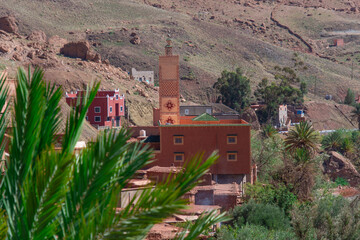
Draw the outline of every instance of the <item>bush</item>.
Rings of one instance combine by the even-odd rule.
[[[278,230],[282,229],[282,230],[286,229],[290,227],[289,220],[285,215],[283,210],[277,206],[269,204],[257,203],[251,200],[250,202],[245,204],[241,206],[237,206],[229,212],[233,219],[233,225],[240,227],[244,226],[247,224],[252,224],[265,227],[271,230]]]
[[[259,173],[260,171],[262,175],[259,175],[259,180],[267,182],[271,180],[272,172],[279,167],[283,165],[282,157],[283,155],[283,141],[277,133],[270,138],[263,138],[261,133],[253,131],[251,133],[251,140],[252,158],[253,162],[257,165]]]
[[[340,177],[337,177],[335,181],[336,184],[342,186],[349,186],[349,182],[345,179]]]
[[[267,185],[258,182],[252,185],[246,185],[246,194],[247,198],[256,201],[257,203],[270,204],[275,205],[284,210],[285,214],[288,214],[292,207],[292,205],[296,202],[297,198],[287,187],[283,185],[279,185],[276,187],[272,185]]]
[[[348,105],[354,106],[355,104],[355,95],[353,91],[349,88],[348,89],[346,97],[345,95],[344,103]]]
[[[358,200],[351,202],[340,196],[336,197],[331,195],[325,195],[314,200],[311,204],[306,203],[295,206],[293,211],[291,212],[292,218],[292,225],[297,236],[301,239],[360,239],[360,210]]]
[[[287,240],[296,239],[296,235],[292,231],[291,229],[285,230],[270,230],[265,227],[261,226],[253,225],[245,225],[245,226],[233,228],[231,227],[222,227],[217,235],[217,239],[222,240],[250,240],[248,239],[255,240]]]

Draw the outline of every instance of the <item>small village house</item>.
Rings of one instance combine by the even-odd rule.
[[[144,82],[150,85],[154,86],[154,71],[138,71],[134,68],[132,68],[131,71],[131,77],[135,80],[142,82]]]
[[[118,89],[109,91],[103,90],[99,90],[90,107],[89,108],[86,118],[86,120],[90,122],[90,124],[98,128],[101,127],[106,127],[110,128],[115,127],[121,127],[121,117],[125,115],[125,96],[120,94]],[[86,91],[75,91],[77,92],[66,93],[66,100],[67,104],[71,106],[75,106],[79,98],[85,96]]]

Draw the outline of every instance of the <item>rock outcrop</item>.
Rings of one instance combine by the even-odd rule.
[[[60,50],[64,45],[68,43],[67,39],[61,38],[57,35],[55,35],[53,36],[48,39],[48,43],[56,52],[60,52]]]
[[[92,50],[89,42],[87,41],[80,41],[76,42],[71,42],[66,44],[60,49],[60,53],[64,55],[65,56],[75,58],[80,58],[84,60],[87,60],[99,63],[101,63],[101,56],[97,53]]]
[[[0,30],[2,30],[9,33],[18,33],[18,27],[16,23],[16,19],[12,16],[5,16],[0,18]]]
[[[133,32],[130,36],[132,37],[130,41],[130,43],[131,43],[135,45],[139,45],[141,42],[140,38],[137,34]]]
[[[30,35],[27,38],[27,40],[34,41],[42,43],[45,43],[47,41],[47,37],[45,33],[43,31],[39,30],[34,30],[36,31],[32,31]]]
[[[245,110],[244,111],[240,116],[240,118],[245,120],[246,121],[251,124],[251,129],[256,130],[260,130],[260,124],[258,120],[257,116],[254,110],[250,108],[249,108]]]
[[[324,171],[325,173],[329,175],[332,180],[335,180],[336,178],[340,177],[347,180],[352,187],[358,186],[360,183],[360,175],[359,173],[349,159],[334,151],[333,151],[331,152],[330,153],[330,158],[323,163]]]

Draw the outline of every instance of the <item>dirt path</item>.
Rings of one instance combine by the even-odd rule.
[[[344,116],[344,118],[350,122],[350,124],[356,128],[358,128],[352,123],[351,119],[348,118],[339,108],[336,104],[334,105],[337,110]]]
[[[287,26],[282,24],[278,21],[275,19],[274,14],[276,10],[280,5],[278,5],[272,9],[270,16],[270,20],[276,24],[279,27],[288,31],[290,35],[294,36],[296,38],[304,44],[308,49],[308,51],[306,52],[313,53],[314,53],[314,51],[311,45],[298,34],[293,31]]]

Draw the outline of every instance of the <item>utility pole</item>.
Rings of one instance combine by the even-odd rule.
[[[354,64],[353,59],[352,57],[352,61],[351,72],[351,80],[353,80],[353,66]]]

